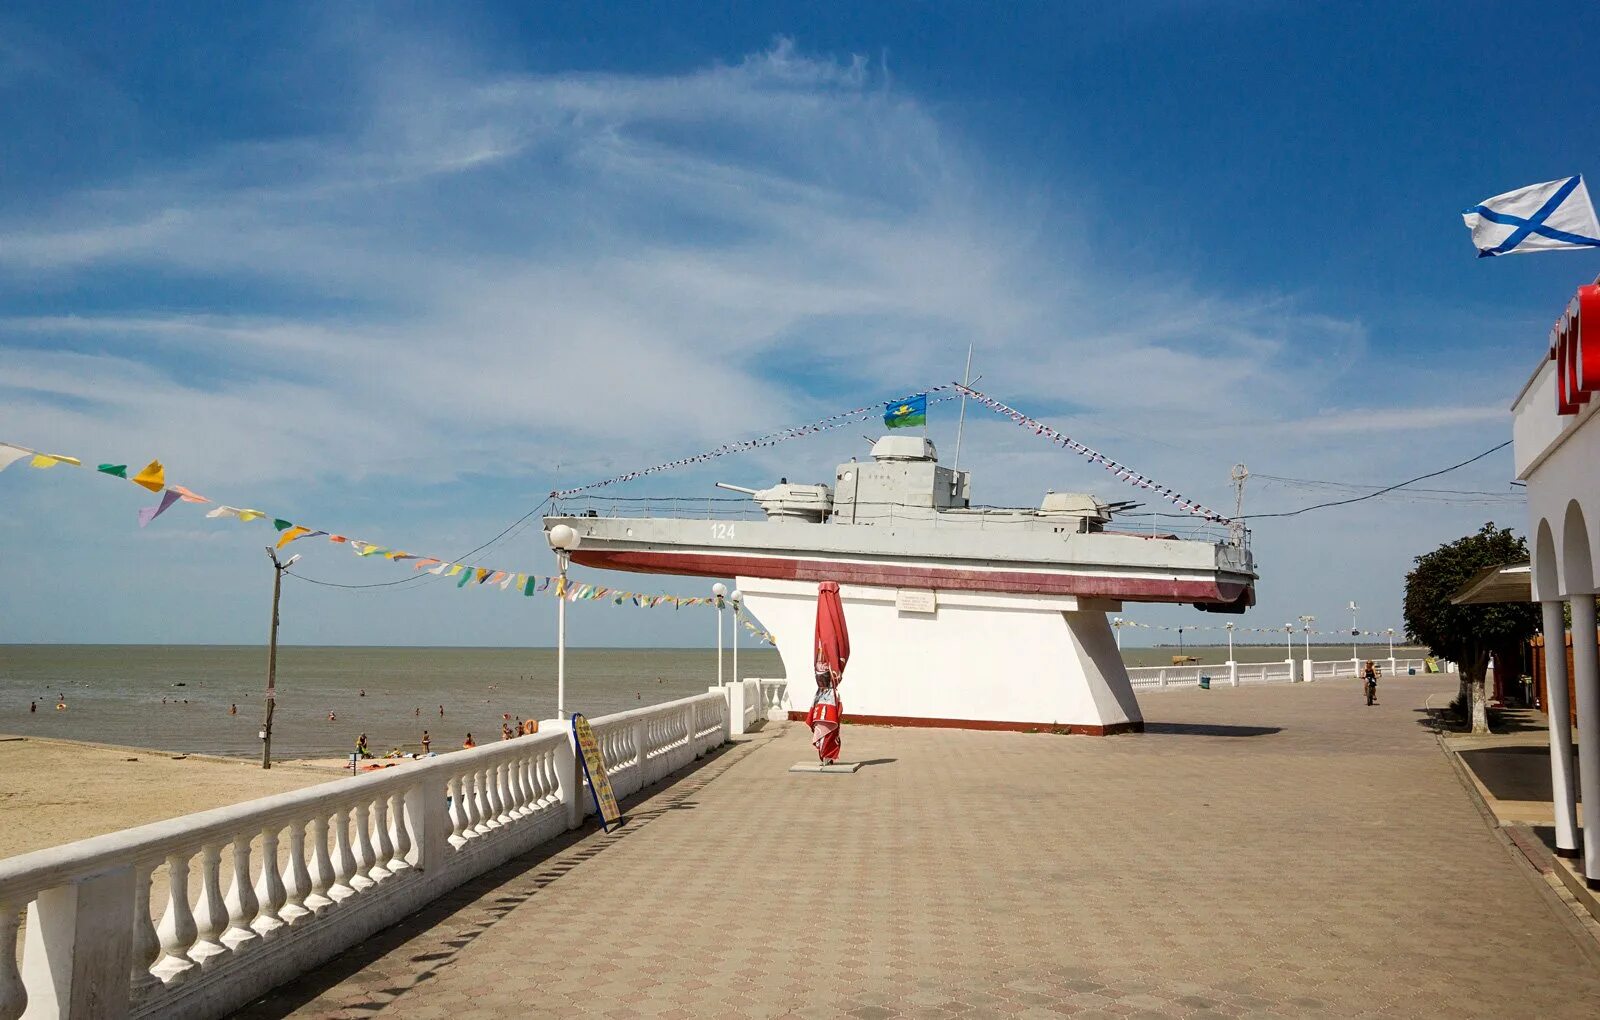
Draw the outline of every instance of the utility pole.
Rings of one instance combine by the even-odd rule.
[[[294,556],[285,561],[279,561],[273,548],[267,546],[266,551],[274,567],[274,574],[264,718],[260,736],[263,742],[262,769],[271,769],[271,745],[272,723],[275,706],[275,684],[277,643],[279,623],[279,608],[282,575],[300,556]]]

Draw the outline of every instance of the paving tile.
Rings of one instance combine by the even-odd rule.
[[[1149,694],[1142,701],[1150,733],[1106,738],[846,726],[847,754],[885,762],[825,785],[786,770],[807,748],[799,727],[775,726],[629,806],[635,824],[613,835],[583,833],[486,876],[416,918],[354,971],[345,957],[286,986],[241,1016],[417,1018],[539,1015],[683,1018],[1100,1017],[1593,1016],[1600,976],[1551,902],[1493,837],[1415,711],[1448,681],[1420,676],[1394,680],[1380,709],[1367,709],[1354,682]]]

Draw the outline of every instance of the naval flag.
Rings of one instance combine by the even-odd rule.
[[[1487,199],[1462,213],[1480,258],[1506,254],[1573,248],[1600,247],[1600,227],[1581,175],[1533,185]]]
[[[926,425],[927,394],[923,393],[886,404],[883,419],[886,427],[890,429]]]

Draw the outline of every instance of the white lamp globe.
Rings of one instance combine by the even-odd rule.
[[[712,592],[715,597],[722,598],[727,594],[727,588],[723,583],[717,582],[712,587]]]
[[[548,535],[548,541],[552,548],[566,551],[570,551],[577,548],[581,542],[581,537],[571,526],[560,524],[551,529]]]
[[[730,596],[730,600],[736,604],[742,603],[742,591],[735,589]]]

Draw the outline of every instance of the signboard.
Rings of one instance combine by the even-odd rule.
[[[926,613],[934,613],[936,609],[936,596],[934,590],[904,589],[896,589],[896,608],[903,612]]]
[[[588,719],[575,712],[572,717],[572,728],[580,760],[604,830],[608,831],[613,824],[620,824],[622,816],[607,775],[600,747]]]

